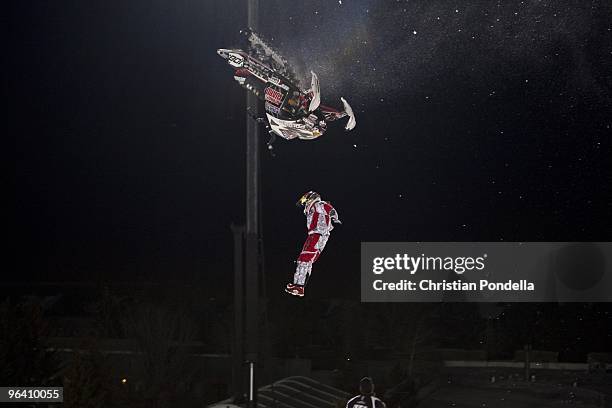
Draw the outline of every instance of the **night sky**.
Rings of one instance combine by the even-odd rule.
[[[263,150],[263,227],[268,286],[280,291],[293,272],[295,258],[305,236],[304,216],[293,204],[304,191],[315,189],[336,206],[344,224],[336,228],[311,278],[312,295],[358,297],[360,241],[610,241],[612,205],[612,3],[605,1],[428,2],[344,0],[297,2],[266,1],[262,8],[260,32],[304,75],[312,69],[319,74],[324,104],[340,106],[339,95],[351,102],[357,116],[357,128],[348,134],[335,122],[325,136],[315,141],[276,141],[274,157]],[[214,51],[237,46],[247,18],[239,1],[152,1],[121,2],[21,2],[10,18],[9,51],[4,78],[9,90],[10,135],[15,141],[15,216],[11,218],[10,252],[15,254],[18,267],[3,280],[185,281],[225,286],[231,284],[232,244],[231,223],[244,223],[245,91],[234,82],[231,70]],[[262,131],[262,148],[268,136]]]

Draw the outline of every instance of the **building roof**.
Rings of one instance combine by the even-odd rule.
[[[258,389],[257,402],[258,408],[336,408],[339,402],[343,402],[347,400],[350,395],[343,391],[307,377],[299,376],[291,376],[262,387]],[[227,400],[211,405],[210,408],[233,408],[238,407]]]

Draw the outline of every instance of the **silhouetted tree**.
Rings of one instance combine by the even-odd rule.
[[[8,385],[31,386],[51,385],[57,370],[57,365],[52,352],[48,350],[44,337],[47,332],[47,325],[40,305],[31,301],[14,304],[9,300],[5,300],[0,306],[0,384]]]
[[[191,381],[194,371],[194,365],[190,363],[186,343],[193,340],[196,329],[185,308],[180,306],[170,307],[164,307],[148,303],[143,303],[135,307],[132,313],[128,313],[123,320],[124,329],[127,337],[135,340],[138,351],[143,354],[137,360],[140,366],[138,382],[143,393],[136,391],[133,396],[135,400],[144,404],[149,408],[170,406],[181,397],[181,385],[186,385]]]
[[[559,338],[559,317],[557,304],[525,303],[510,303],[504,305],[503,311],[497,316],[490,318],[488,322],[487,337],[488,352],[494,357],[510,357],[515,350],[520,350],[529,343],[535,349],[558,350]]]
[[[370,312],[368,321],[371,325],[370,329],[379,343],[397,352],[408,353],[414,358],[420,347],[433,342],[434,338],[434,334],[430,319],[433,312],[437,309],[435,305],[424,303],[382,303],[372,305]]]
[[[437,311],[436,325],[438,328],[439,347],[470,349],[482,348],[482,334],[485,329],[486,321],[481,315],[478,304],[467,302],[462,303],[452,302],[452,303],[442,303]]]
[[[111,386],[112,382],[108,371],[104,364],[104,357],[98,350],[94,342],[84,343],[82,349],[74,352],[71,360],[63,372],[64,399],[63,408],[105,408],[109,406],[111,395]]]
[[[121,322],[122,318],[122,303],[124,300],[112,292],[108,286],[103,286],[101,295],[92,305],[92,310],[96,323],[96,331],[99,337],[108,338],[119,338],[124,336],[123,329]]]

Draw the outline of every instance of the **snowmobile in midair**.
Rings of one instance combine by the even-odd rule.
[[[287,61],[269,46],[255,33],[249,30],[244,32],[249,42],[248,52],[238,49],[218,49],[217,54],[226,60],[229,65],[234,69],[234,79],[242,86],[264,101],[265,112],[270,134],[290,140],[296,138],[308,140],[317,138],[324,134],[327,129],[327,122],[349,117],[345,127],[347,131],[352,130],[356,124],[354,113],[347,101],[342,97],[343,110],[322,105],[318,77],[312,71],[310,89],[305,90],[301,89]]]

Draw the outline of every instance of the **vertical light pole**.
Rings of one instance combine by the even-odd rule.
[[[259,126],[248,113],[251,112],[258,116],[258,103],[257,96],[247,91],[247,115],[246,154],[246,201],[245,262],[245,360],[249,367],[249,384],[248,407],[256,408],[256,367],[258,360],[258,318],[259,262],[259,190],[260,186],[259,163]],[[256,32],[258,28],[259,0],[248,0],[248,25],[250,29]]]
[[[237,226],[233,224],[231,226],[234,238],[234,331],[232,351],[232,391],[235,401],[242,401],[244,393],[244,300],[244,240],[245,230],[244,226]]]

